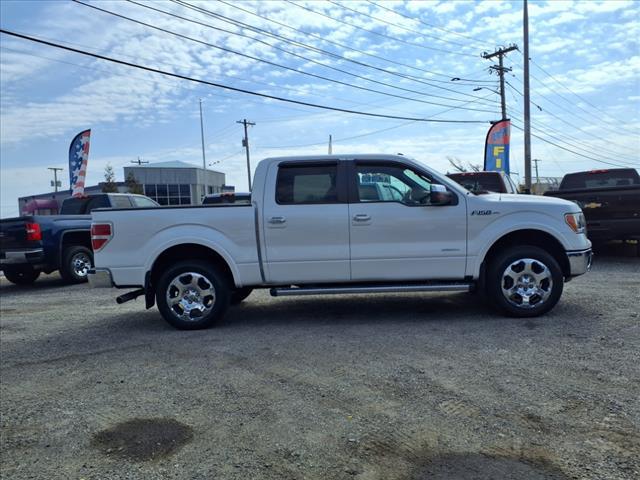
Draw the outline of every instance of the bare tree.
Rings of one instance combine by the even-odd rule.
[[[461,161],[455,157],[447,156],[447,159],[449,162],[457,172],[467,172],[467,169],[466,169]]]

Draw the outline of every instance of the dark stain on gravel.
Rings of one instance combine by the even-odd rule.
[[[546,461],[519,457],[497,456],[478,453],[452,453],[439,455],[430,459],[409,475],[408,480],[447,480],[451,479],[462,480],[488,480],[492,479],[509,480],[568,480],[567,476],[559,469]]]
[[[140,419],[136,418],[119,424],[95,434],[92,440],[92,445],[107,455],[112,455],[136,461],[144,461],[155,460],[169,456],[182,446],[192,440],[193,436],[192,428],[175,420],[162,418]]]

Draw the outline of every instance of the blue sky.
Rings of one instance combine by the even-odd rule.
[[[396,116],[489,122],[500,118],[496,76],[487,71],[492,62],[480,58],[482,53],[513,42],[522,47],[522,1],[299,2],[273,1],[252,2],[185,2],[280,36],[276,38],[254,32],[169,0],[144,4],[199,22],[189,22],[128,2],[93,2],[96,6],[211,44],[340,82],[336,83],[267,64],[127,21],[71,1],[1,1],[0,8],[2,28],[105,55],[201,79],[263,93],[342,108]],[[303,107],[159,76],[2,35],[0,39],[0,180],[2,217],[17,214],[17,196],[50,191],[51,172],[45,167],[63,167],[63,186],[68,183],[67,150],[73,136],[85,128],[93,129],[87,184],[102,181],[104,168],[109,162],[122,180],[122,167],[139,156],[150,162],[180,160],[202,165],[198,100],[203,99],[207,163],[227,174],[227,183],[246,191],[246,165],[241,144],[242,127],[234,122],[245,117],[257,124],[249,130],[253,165],[267,156],[326,153],[329,134],[334,137],[333,153],[403,152],[441,171],[451,170],[447,157],[480,164],[487,125],[414,122],[366,117]],[[605,162],[640,167],[640,2],[618,0],[529,2],[533,132],[560,146]],[[540,176],[561,176],[566,172],[608,166],[533,138],[532,157],[540,159]],[[517,125],[522,125],[522,54],[510,52],[504,64],[514,69],[507,77],[507,112]],[[512,170],[524,176],[521,131],[512,129]]]

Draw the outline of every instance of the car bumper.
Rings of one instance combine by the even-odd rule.
[[[0,253],[0,266],[21,265],[29,264],[30,265],[40,265],[44,264],[44,252],[42,248],[37,249],[17,250],[12,251],[10,250],[4,251]]]
[[[581,275],[589,271],[591,268],[593,256],[592,250],[590,248],[585,250],[567,252],[567,255],[569,263],[569,276],[573,277]]]
[[[108,269],[103,269],[95,268],[89,270],[87,277],[88,277],[88,282],[92,288],[110,288],[114,286],[112,278],[111,273]]]

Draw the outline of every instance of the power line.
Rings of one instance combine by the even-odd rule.
[[[531,133],[532,136],[544,142],[571,153],[578,156],[604,164],[619,167],[626,167],[626,165],[617,164],[605,161],[586,155],[580,153],[570,149],[548,140],[538,135]],[[524,129],[520,127],[512,122],[512,125],[517,129],[524,132]]]
[[[369,136],[399,128],[407,125],[417,123],[414,121],[408,121],[400,124],[356,135],[339,139],[332,140],[336,143],[343,142],[364,137]],[[277,149],[298,148],[323,145],[326,145],[326,141],[299,145],[275,146],[268,146],[260,147],[263,149]],[[430,118],[446,113],[452,109],[444,110],[429,117]],[[477,100],[473,100],[468,102],[471,103],[475,102]],[[486,98],[492,95],[488,95]]]
[[[609,127],[607,123],[603,124],[604,119],[597,115],[587,112],[589,115],[597,120],[599,128],[613,133],[618,134],[622,131],[626,131],[635,135],[639,132],[632,132],[621,127],[616,129]],[[551,88],[543,81],[532,74],[530,76],[550,92],[558,96],[571,105],[576,107],[585,112],[577,103],[571,101],[555,90]],[[577,118],[589,123],[593,124],[593,120],[585,117],[575,112],[571,112],[565,107],[547,97],[543,97],[547,101],[561,110],[568,113]]]
[[[365,0],[369,3],[377,7],[385,10],[407,19],[419,22],[420,23],[431,28],[433,28],[455,35],[471,40],[474,40],[482,44],[486,45],[490,45],[487,41],[474,37],[462,34],[457,32],[433,25],[423,21],[422,19],[409,16],[387,7],[369,0]]]
[[[542,122],[532,120],[532,125],[538,125],[537,131],[542,132],[550,131],[562,136],[570,139],[577,143],[573,143],[566,139],[562,140],[567,144],[575,148],[580,149],[589,153],[592,153],[593,150],[581,145],[585,145],[585,140],[573,136],[565,132],[554,128]],[[622,163],[626,163],[626,161],[611,157],[605,156],[601,154],[603,158],[621,162]],[[517,114],[522,115],[522,111],[512,108],[511,110]],[[609,153],[617,153],[613,151]],[[559,138],[557,137],[552,137],[553,138]],[[610,150],[608,146],[607,149]]]
[[[477,57],[476,55],[438,48],[407,41],[402,39],[364,28],[346,21],[332,17],[331,16],[296,3],[290,0],[283,0],[286,2],[305,10],[332,20],[366,32],[370,34],[385,38],[397,42],[416,47],[449,54],[475,58]],[[341,7],[347,9],[347,7]]]
[[[363,50],[361,50],[345,44],[331,40],[320,35],[309,32],[308,31],[293,27],[287,24],[241,7],[236,3],[231,3],[224,0],[218,0],[218,2],[241,11],[288,29],[316,39],[321,41],[341,48],[345,50],[356,52],[358,54],[416,71],[446,78],[449,80],[428,79],[430,81],[440,83],[451,84],[451,74],[445,74],[429,70],[400,62]],[[191,5],[182,0],[169,0],[175,3]],[[220,14],[214,13],[217,17],[224,17]],[[240,21],[233,20],[235,23]],[[196,7],[204,10],[202,7]]]
[[[575,92],[558,80],[552,75],[539,65],[532,59],[530,60],[536,67],[562,87],[571,93],[579,99],[583,101],[589,105],[596,110],[609,117],[617,122],[624,124],[624,122],[612,116],[592,103],[582,96]],[[572,103],[574,105],[583,111],[589,114],[593,115],[578,104]],[[557,93],[560,97],[565,98],[561,94]],[[596,118],[602,120],[601,116]],[[633,132],[636,134],[639,132]],[[571,103],[569,100],[566,101]]]
[[[590,133],[585,131],[581,128],[567,121],[561,117],[549,110],[544,110],[538,105],[534,104],[542,111],[570,127],[583,133],[594,137],[606,142],[610,145],[614,145],[620,148],[635,152],[635,149],[619,144],[613,142],[612,143],[610,139],[606,139],[594,133]],[[522,94],[516,88],[509,84],[509,86],[522,96]],[[562,110],[570,114],[572,113],[564,109]],[[553,102],[545,98],[546,101]]]
[[[394,89],[431,97],[444,99],[459,102],[464,102],[465,100],[461,99],[437,95],[406,88],[367,77],[320,62],[285,49],[273,44],[245,34],[224,29],[190,18],[175,14],[152,6],[139,3],[133,0],[126,0],[131,3],[166,15],[232,35],[241,36],[263,44],[292,56],[296,57],[308,62],[366,81]],[[302,43],[243,23],[238,21],[233,21],[248,29],[260,31],[260,32],[307,49],[367,67],[405,78],[428,85],[435,86],[427,82],[417,79],[395,72],[389,72],[384,69],[366,64],[311,46]],[[220,15],[206,10],[200,7],[191,6],[185,2],[178,0],[171,0],[188,8],[217,18]],[[474,96],[452,90],[457,94],[474,97]],[[435,88],[443,88],[436,85]]]
[[[0,46],[0,50],[5,50],[50,61],[107,74],[123,76],[123,74],[118,72],[97,68],[91,66],[67,61],[12,48]],[[173,86],[179,85],[175,79],[166,79],[166,81],[127,74],[126,77],[153,84],[162,83]],[[275,85],[265,82],[261,82],[257,80],[251,80],[243,79],[233,75],[223,74],[219,75],[246,83],[254,83],[271,87]],[[328,95],[324,95],[324,97],[349,103],[356,105],[369,106],[387,102],[355,102]],[[308,112],[304,115],[298,115],[294,118],[306,117],[310,115],[314,115],[305,110],[281,105],[274,105],[275,107],[290,110],[302,112]],[[218,93],[211,93],[208,88],[206,94],[234,101],[234,97]],[[305,93],[298,89],[279,86],[278,89],[299,93]],[[64,42],[69,44],[84,47],[84,45],[68,42]],[[132,58],[137,58],[129,55],[121,54],[125,57]],[[250,102],[257,102],[257,100],[246,99]],[[52,41],[57,39],[47,39]],[[234,127],[233,123],[230,127]],[[389,109],[392,110],[399,111],[394,109]]]
[[[195,78],[155,68],[137,64],[106,56],[70,47],[3,29],[0,29],[0,33],[42,44],[87,56],[167,76],[237,92],[269,99],[322,109],[371,117],[396,119],[401,120],[413,120],[423,122],[446,123],[476,124],[481,123],[491,123],[487,121],[471,120],[451,120],[408,117],[371,113],[312,103],[261,93]]]
[[[585,143],[584,139],[579,139],[570,135],[563,131],[551,127],[544,123],[532,120],[531,119],[532,129],[540,133],[543,133],[547,135],[551,138],[579,150],[592,154],[593,150],[583,146]],[[615,162],[626,163],[626,161],[600,154],[603,159],[611,160]],[[512,113],[516,113],[521,116],[524,115],[522,111],[515,108],[511,108]],[[551,135],[548,131],[554,132],[562,137]],[[512,91],[510,91],[512,98],[516,99]],[[568,138],[578,143],[571,142],[565,138]],[[536,125],[536,129],[532,127]]]
[[[433,38],[442,42],[450,43],[457,46],[469,48],[473,48],[466,44],[456,42],[449,40],[433,35],[422,32],[405,27],[383,19],[379,18],[367,13],[348,7],[344,4],[339,3],[333,0],[327,0],[328,2],[341,8],[355,13],[359,15],[367,17],[376,21],[384,23],[403,30],[429,38]]]
[[[284,65],[223,47],[159,27],[150,24],[133,18],[92,5],[83,2],[79,0],[72,0],[74,2],[107,14],[156,30],[184,39],[220,50],[283,69],[345,86],[356,89],[416,102],[439,106],[451,107],[451,105],[428,101],[404,96],[352,84],[345,82]],[[491,110],[465,108],[463,109],[491,113]],[[257,39],[252,40],[259,41]]]
[[[443,90],[452,92],[458,95],[476,98],[476,96],[431,83],[432,80],[428,81],[418,77],[390,70],[360,61],[292,39],[223,15],[189,3],[182,0],[169,0],[189,9],[243,29],[249,30],[255,33],[263,34],[307,50],[347,62],[395,76]],[[232,34],[246,37],[287,53],[302,58],[307,61],[371,82],[397,89],[432,97],[455,101],[464,101],[464,99],[446,97],[424,92],[419,92],[358,75],[333,67],[299,55],[253,37],[243,34],[226,30],[183,17],[145,5],[137,3],[133,0],[127,0],[132,3],[195,23]],[[234,5],[236,9],[247,11],[238,7]],[[260,15],[254,14],[261,18],[265,18]],[[491,83],[493,81],[484,81],[480,81]],[[460,85],[468,85],[466,82]]]

